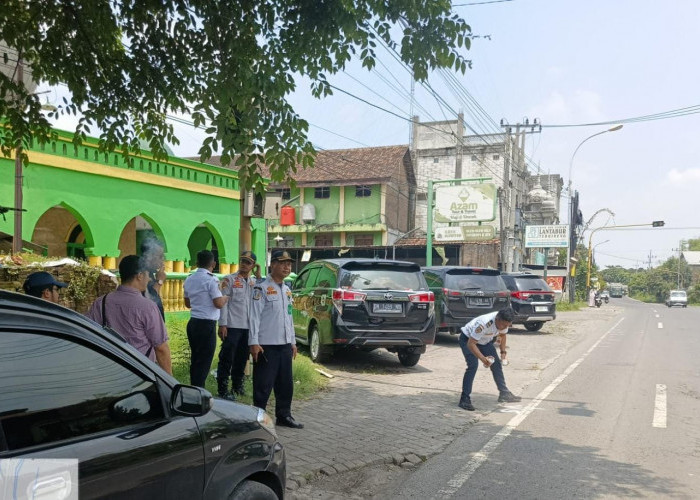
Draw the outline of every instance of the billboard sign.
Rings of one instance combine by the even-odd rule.
[[[525,248],[566,248],[569,243],[569,225],[528,225],[525,231]]]
[[[449,223],[454,222],[470,222],[493,221],[496,216],[496,206],[497,190],[494,184],[481,183],[475,184],[463,183],[459,185],[444,185],[435,187],[435,222]]]
[[[463,226],[439,227],[435,229],[434,237],[435,241],[443,242],[450,241],[466,242],[467,241],[481,241],[493,239],[495,236],[495,228],[492,226],[484,225],[482,226]]]

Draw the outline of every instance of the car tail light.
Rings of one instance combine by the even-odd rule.
[[[366,297],[366,293],[363,293],[349,290],[339,289],[333,290],[332,298],[334,305],[338,311],[338,312],[342,314],[343,306],[343,302],[360,302],[364,301]]]
[[[447,288],[443,288],[443,293],[445,296],[452,297],[458,297],[462,296],[462,292],[458,290],[451,290]]]
[[[433,292],[422,292],[418,293],[409,295],[409,300],[412,302],[434,302],[435,298]]]
[[[528,300],[532,294],[531,292],[527,292],[517,291],[518,292],[513,292],[512,291],[511,296],[517,299],[524,300]]]
[[[499,291],[501,292],[496,292],[495,296],[496,295],[498,297],[507,297],[509,296],[509,292],[505,291]]]

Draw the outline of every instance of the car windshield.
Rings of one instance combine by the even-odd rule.
[[[544,280],[537,278],[516,278],[516,285],[518,290],[525,291],[551,291],[551,290]]]
[[[410,267],[381,266],[371,265],[361,266],[357,265],[343,272],[339,285],[343,288],[359,290],[418,290],[422,288],[422,282],[420,278],[420,271],[415,270]]]
[[[502,281],[499,276],[495,275],[467,274],[456,274],[448,273],[445,278],[445,288],[456,290],[491,289],[490,290],[503,288]]]

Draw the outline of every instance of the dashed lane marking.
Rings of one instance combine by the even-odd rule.
[[[662,322],[658,322],[658,327],[659,329],[663,329],[663,324]]]
[[[543,390],[523,409],[516,415],[477,452],[473,454],[471,459],[448,481],[445,487],[438,491],[432,500],[446,500],[452,498],[455,494],[489,457],[508,436],[562,383],[585,359],[625,318],[623,317],[611,328],[606,332],[577,360],[573,363],[547,387]]]
[[[656,393],[652,426],[658,428],[667,428],[667,387],[663,384],[656,384]]]

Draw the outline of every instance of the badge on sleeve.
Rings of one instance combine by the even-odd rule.
[[[253,300],[260,300],[262,297],[262,289],[258,287],[255,287],[253,293]]]
[[[475,333],[480,334],[483,330],[483,326],[481,325],[480,325],[475,329]]]
[[[493,322],[495,321],[491,320],[486,323],[486,327],[490,327],[495,323]]]

